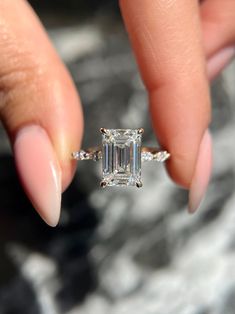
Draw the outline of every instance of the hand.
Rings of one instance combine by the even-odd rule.
[[[205,0],[199,5],[196,0],[171,1],[167,0],[122,0],[120,4],[129,35],[135,51],[143,79],[149,94],[150,110],[156,134],[162,146],[168,150],[172,156],[167,166],[170,175],[174,181],[186,188],[190,188],[189,199],[189,208],[193,212],[198,205],[209,181],[211,165],[211,140],[207,129],[210,119],[210,100],[208,84],[208,78],[213,79],[234,56],[235,30],[235,0]],[[76,165],[70,158],[70,152],[78,150],[82,139],[83,121],[80,101],[75,88],[67,71],[55,52],[34,12],[25,0],[0,0],[0,115],[11,141],[20,178],[26,192],[38,212],[47,223],[53,226],[57,224],[60,212],[61,193],[70,183],[74,174]]]
[[[206,190],[211,172],[212,158],[211,138],[207,128],[210,122],[211,108],[208,81],[214,79],[235,55],[235,0],[183,0],[179,1],[173,0],[121,0],[120,3],[127,30],[131,40],[145,85],[148,91],[150,110],[155,132],[162,146],[171,153],[171,157],[167,165],[168,171],[173,180],[182,186],[190,189],[189,196],[189,211],[193,212],[197,209]]]

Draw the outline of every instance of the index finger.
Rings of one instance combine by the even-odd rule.
[[[198,156],[202,140],[210,120],[210,100],[208,84],[205,67],[205,60],[201,36],[198,2],[197,0],[183,0],[179,1],[167,0],[120,0],[120,6],[141,73],[144,82],[149,94],[150,110],[154,127],[160,144],[172,154],[167,166],[169,173],[176,182],[188,189],[191,185],[196,173]],[[209,173],[207,168],[207,176],[204,180],[204,185],[209,178]],[[210,151],[203,156],[210,159]]]

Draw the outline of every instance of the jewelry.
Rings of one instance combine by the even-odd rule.
[[[144,132],[144,128],[134,129],[109,129],[101,128],[100,131],[102,135],[102,146],[90,148],[72,153],[72,158],[78,160],[90,160],[97,161],[102,160],[102,179],[100,183],[101,187],[112,186],[137,186],[138,188],[142,187],[141,174],[141,162],[153,161],[164,162],[170,157],[170,154],[166,151],[151,147],[141,147],[142,135]]]

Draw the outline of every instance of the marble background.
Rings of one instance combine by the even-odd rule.
[[[235,121],[235,62],[212,84],[213,114],[211,128],[214,144],[214,166],[212,180],[200,211],[194,215],[186,214],[187,192],[174,185],[167,176],[162,166],[150,163],[144,164],[143,175],[144,187],[140,189],[99,189],[100,165],[90,162],[79,163],[77,174],[71,186],[63,195],[62,214],[59,226],[54,229],[47,227],[39,218],[25,196],[18,182],[8,141],[2,127],[0,131],[0,286],[0,314],[191,314],[235,314]],[[67,1],[64,8],[64,0],[43,2],[34,0],[33,4],[44,23],[59,53],[70,70],[81,96],[85,118],[85,128],[84,147],[96,144],[100,139],[98,128],[103,127],[145,127],[144,142],[154,146],[157,142],[153,135],[147,107],[147,99],[117,8],[116,1],[91,2],[87,1]]]

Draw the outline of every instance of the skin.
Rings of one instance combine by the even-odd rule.
[[[175,182],[188,189],[190,188],[194,174],[201,141],[210,121],[210,107],[209,82],[232,60],[235,43],[235,0],[207,0],[203,1],[189,0],[120,0],[120,8],[149,98],[149,105],[155,133],[162,146],[171,152],[172,157],[167,164],[168,173]],[[62,191],[66,189],[73,177],[76,165],[69,157],[70,152],[79,150],[83,131],[83,120],[80,100],[69,74],[51,44],[44,29],[36,15],[25,0],[0,0],[0,117],[6,129],[13,147],[19,132],[24,126],[34,124],[41,126],[46,132],[51,142],[60,167]],[[230,53],[220,58],[221,53],[229,47]],[[24,18],[19,19],[18,11]]]

